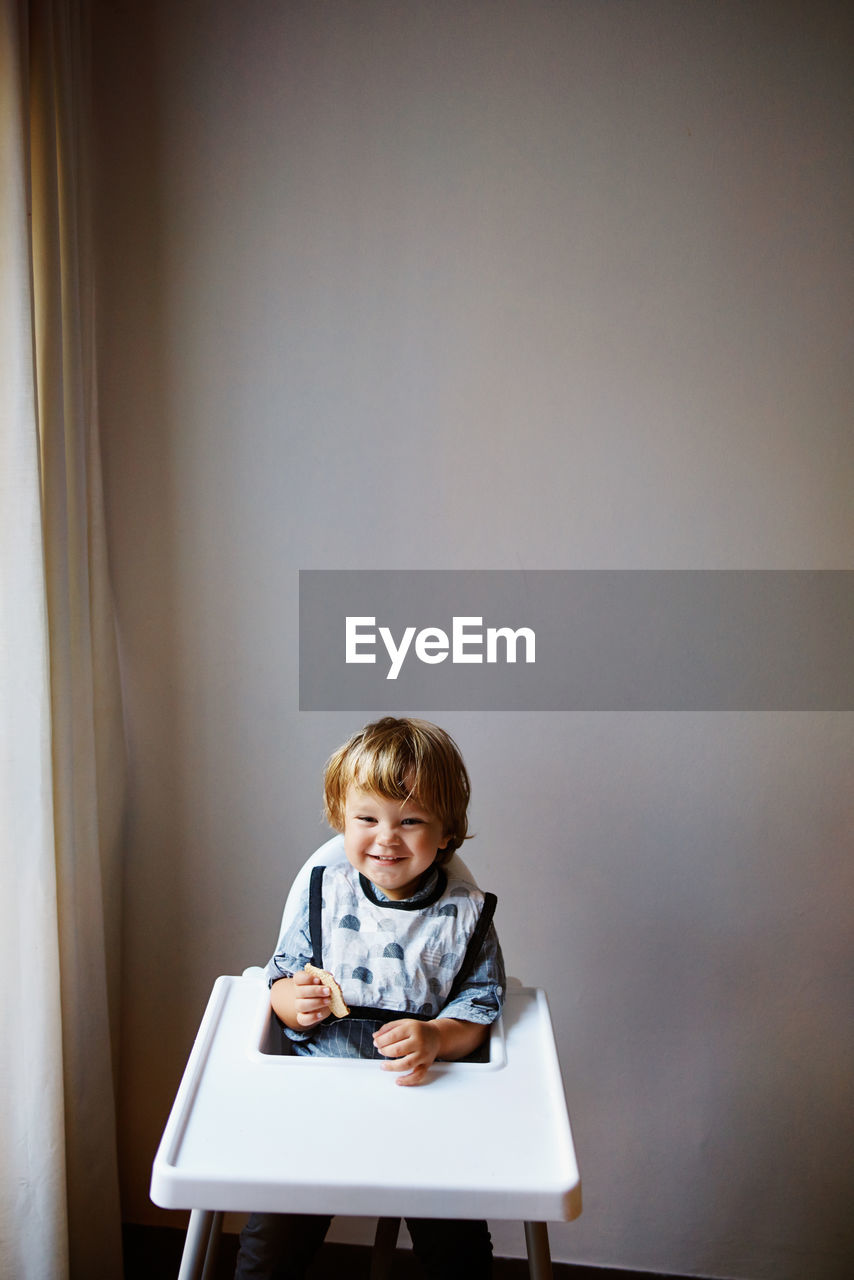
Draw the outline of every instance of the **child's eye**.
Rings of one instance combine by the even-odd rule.
[[[369,815],[356,815],[357,821],[367,823],[371,823],[375,821],[373,817]]]
[[[402,825],[417,825],[422,824],[424,820],[420,818],[411,817],[407,817],[402,820]]]

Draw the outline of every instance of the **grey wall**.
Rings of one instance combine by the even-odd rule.
[[[151,1159],[213,978],[268,958],[289,878],[324,834],[318,785],[325,756],[354,726],[354,716],[297,712],[297,574],[298,568],[836,568],[852,566],[852,23],[841,4],[541,2],[113,3],[95,3],[101,293],[101,392],[110,542],[118,606],[133,774],[127,834],[121,1127],[127,1218],[164,1220],[146,1198]],[[499,924],[511,971],[550,992],[585,1189],[584,1217],[551,1233],[557,1259],[761,1280],[849,1276],[852,1259],[852,716],[840,714],[556,714],[445,714],[466,755],[475,785],[470,863],[501,899]],[[499,1249],[521,1252],[521,1226],[497,1226]]]

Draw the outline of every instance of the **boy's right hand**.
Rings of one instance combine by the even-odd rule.
[[[322,985],[320,979],[313,975],[298,971],[292,978],[294,986],[294,1009],[298,1023],[303,1027],[310,1027],[324,1020],[330,1013],[331,994],[328,988]]]

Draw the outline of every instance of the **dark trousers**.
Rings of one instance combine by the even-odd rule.
[[[310,1263],[322,1244],[332,1217],[320,1215],[253,1214],[241,1234],[234,1280],[302,1280]],[[492,1245],[486,1222],[448,1219],[407,1219],[406,1223],[413,1241],[414,1250],[427,1276],[437,1280],[488,1280],[492,1273]]]

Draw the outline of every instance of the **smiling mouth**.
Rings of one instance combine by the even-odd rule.
[[[373,860],[385,865],[394,865],[404,860],[400,857],[394,856],[370,855]]]

